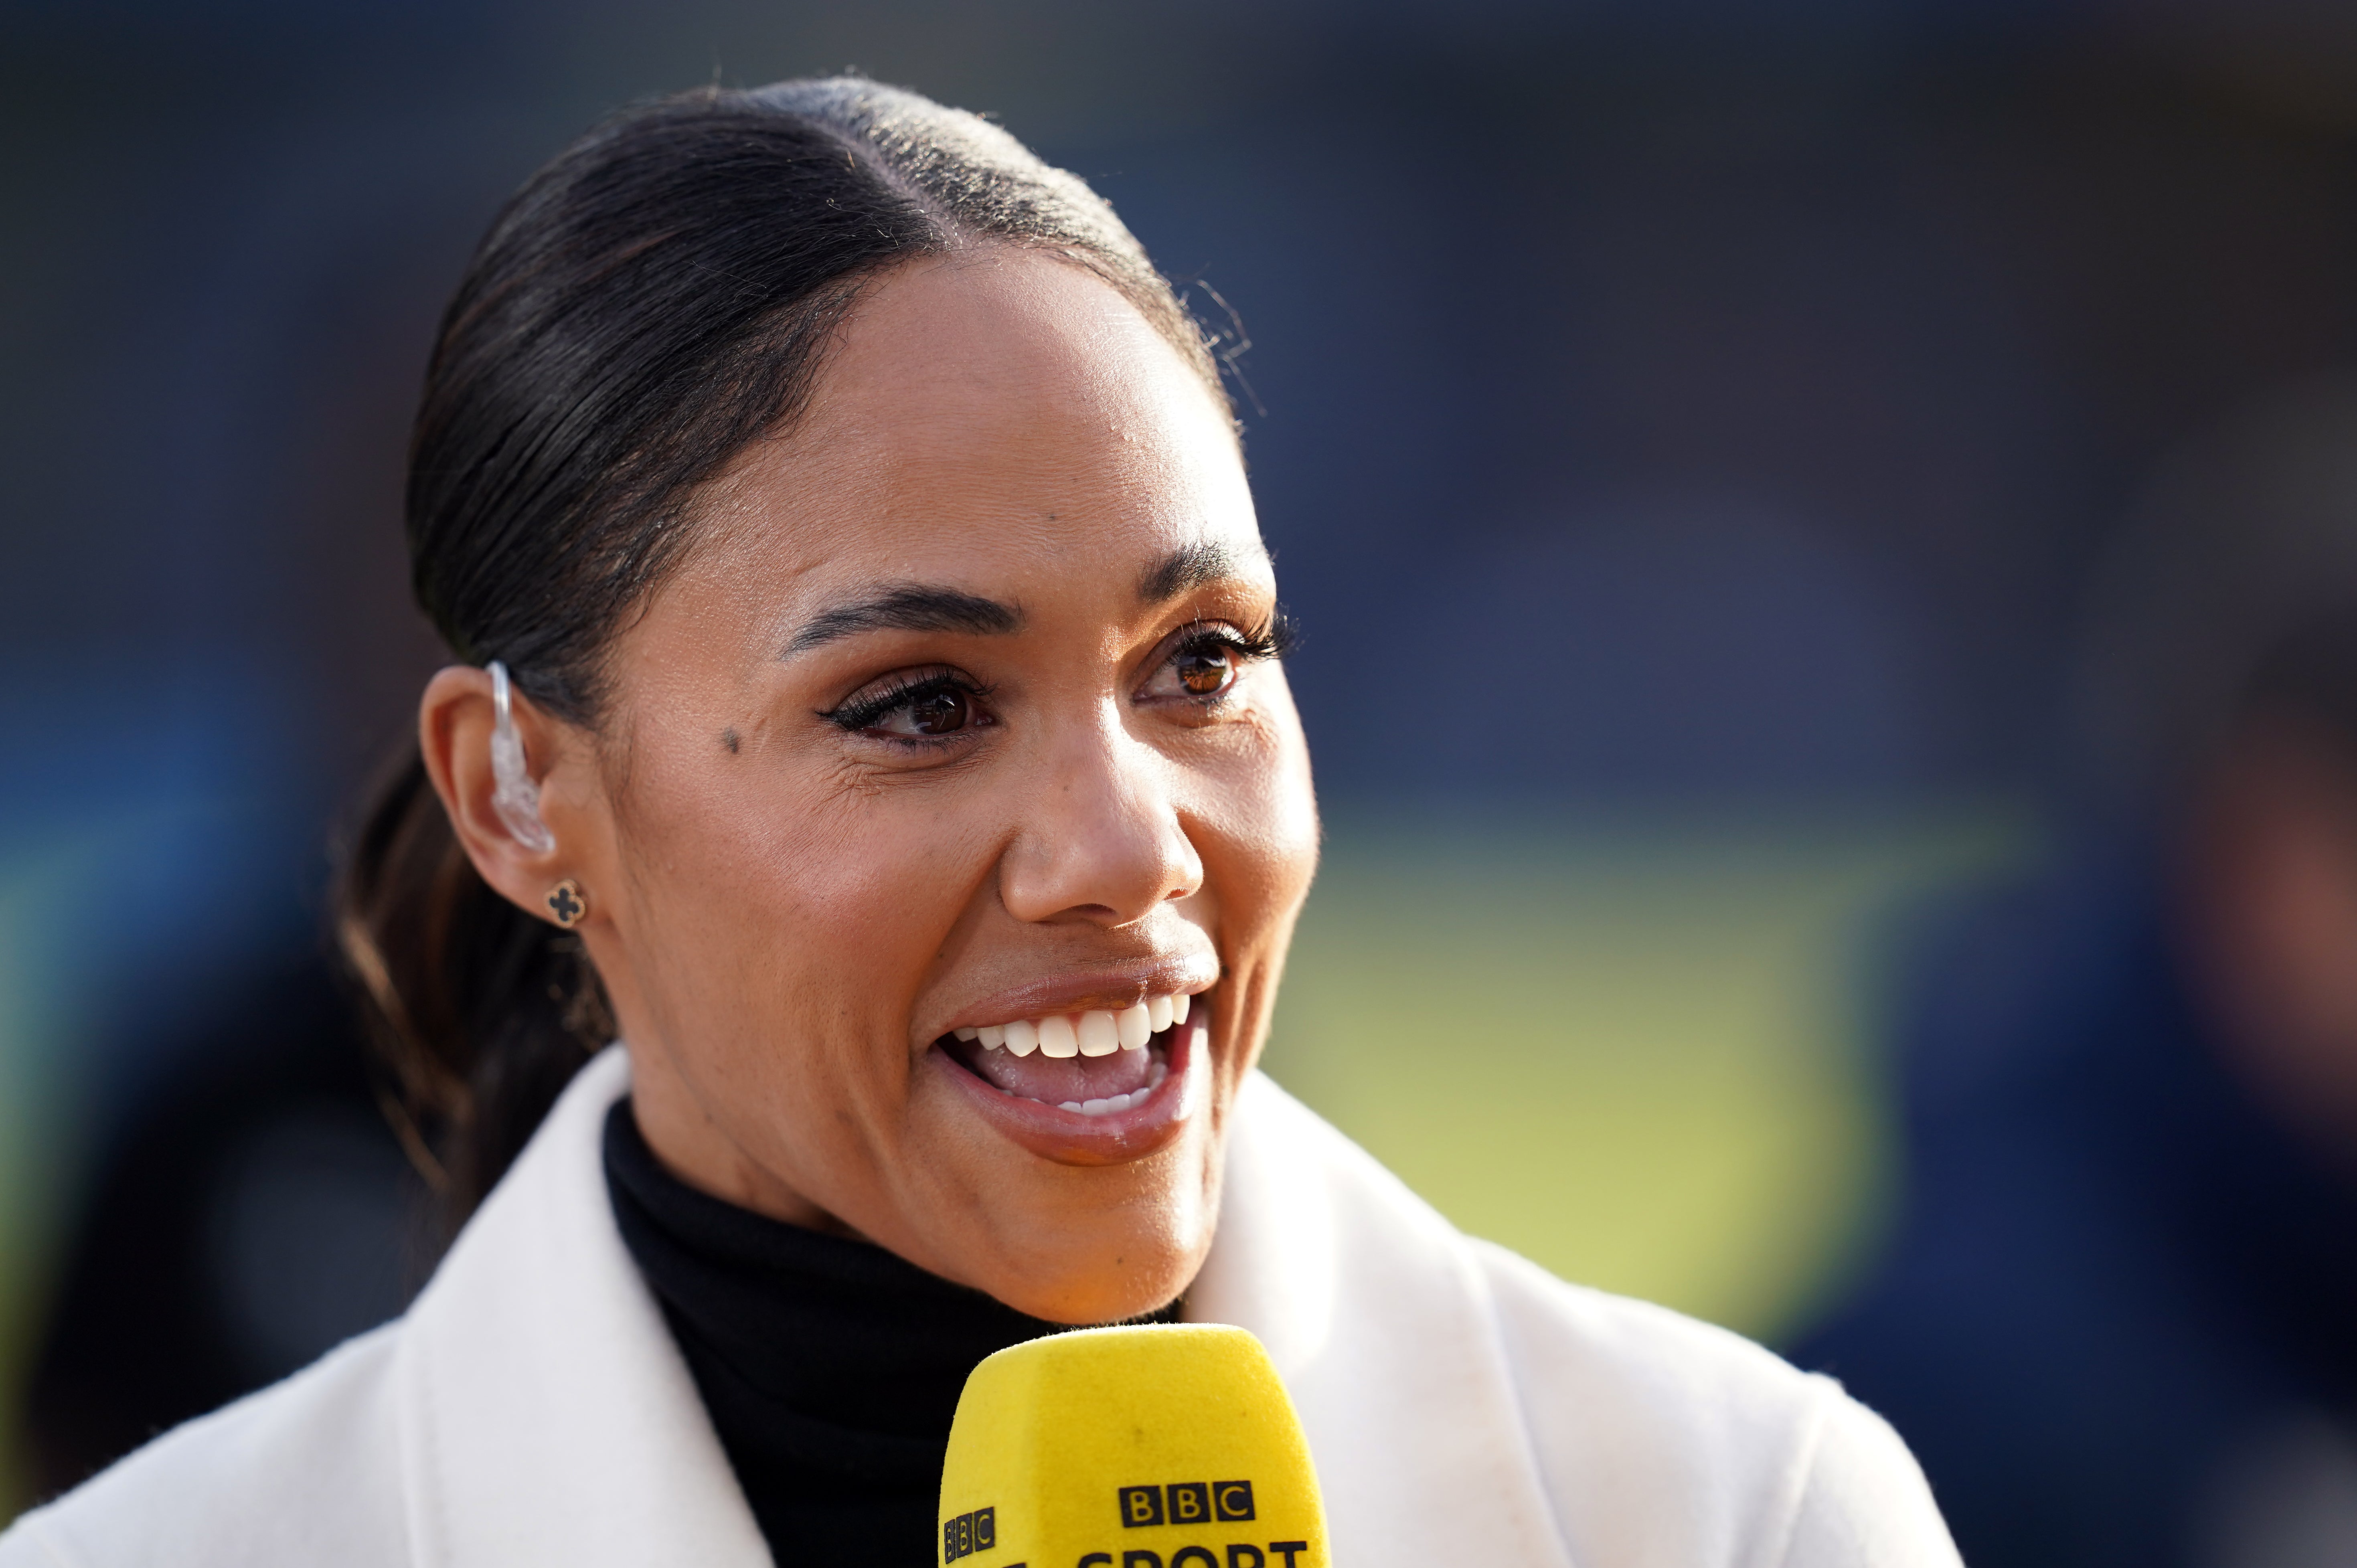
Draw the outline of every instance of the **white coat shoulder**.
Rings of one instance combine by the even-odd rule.
[[[617,1049],[584,1068],[402,1319],[351,1342],[296,1376],[166,1434],[59,1500],[25,1516],[0,1541],[0,1568],[118,1568],[169,1563],[177,1568],[635,1568],[672,1561],[712,1568],[767,1568],[770,1558],[659,1310],[619,1237],[605,1188],[599,1139],[607,1108],[628,1088],[627,1062]]]
[[[401,1329],[395,1323],[352,1340],[296,1376],[171,1431],[57,1501],[24,1515],[0,1539],[0,1568],[123,1568],[167,1563],[185,1568],[251,1568],[256,1564],[334,1563],[340,1568],[389,1568],[410,1562],[401,1490],[390,1482],[399,1470],[393,1363]]]
[[[1191,1314],[1251,1328],[1269,1346],[1308,1429],[1325,1487],[1338,1561],[1376,1568],[1453,1560],[1574,1568],[1953,1568],[1959,1560],[1918,1466],[1895,1433],[1827,1379],[1803,1373],[1759,1345],[1667,1309],[1567,1283],[1501,1248],[1465,1237],[1360,1148],[1257,1073],[1237,1101],[1220,1237],[1189,1299]]]
[[[1960,1561],[1917,1463],[1890,1426],[1823,1375],[1805,1374],[1750,1340],[1660,1306],[1565,1283],[1503,1248],[1474,1241],[1535,1458],[1573,1563],[1587,1565],[1695,1563],[1758,1564],[1761,1568],[1953,1568]]]

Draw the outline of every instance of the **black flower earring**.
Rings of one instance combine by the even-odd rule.
[[[545,905],[555,923],[562,928],[571,929],[586,918],[587,908],[585,894],[576,881],[569,878],[558,882],[546,895]]]

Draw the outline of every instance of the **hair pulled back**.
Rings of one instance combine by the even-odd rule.
[[[514,193],[478,247],[443,320],[427,371],[411,448],[405,520],[415,596],[457,659],[504,661],[529,699],[570,724],[595,728],[607,698],[606,652],[626,618],[679,561],[694,532],[694,494],[756,439],[791,428],[860,288],[905,261],[994,243],[1046,251],[1090,270],[1125,295],[1222,395],[1217,368],[1191,321],[1113,210],[1075,177],[1045,165],[1000,128],[920,96],[854,77],[686,92],[620,113],[564,150]],[[480,879],[454,835],[414,742],[374,797],[353,843],[339,903],[339,938],[377,1016],[397,1129],[456,1224],[497,1181],[576,1070],[614,1031],[602,990],[579,941],[511,905]]]

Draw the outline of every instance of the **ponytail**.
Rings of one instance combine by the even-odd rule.
[[[390,1079],[384,1107],[413,1163],[439,1199],[447,1232],[455,1232],[507,1168],[576,1071],[616,1032],[603,989],[578,938],[553,928],[509,903],[484,882],[458,843],[414,742],[374,794],[355,841],[337,901],[339,945],[366,996],[370,1023]]]

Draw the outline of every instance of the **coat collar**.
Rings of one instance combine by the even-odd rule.
[[[1188,1297],[1189,1317],[1245,1326],[1263,1339],[1297,1408],[1319,1476],[1337,1563],[1349,1565],[1450,1563],[1571,1568],[1523,1420],[1483,1269],[1464,1237],[1362,1150],[1256,1070],[1243,1086],[1233,1112],[1219,1233]]]
[[[688,1563],[716,1568],[765,1568],[771,1560],[656,1301],[624,1248],[607,1195],[599,1150],[603,1115],[629,1086],[627,1056],[611,1047],[581,1069],[510,1171],[468,1223],[408,1316],[399,1355],[412,1533],[422,1563],[464,1568],[533,1563],[627,1568]]]
[[[461,1568],[543,1561],[600,1568],[692,1562],[713,1568],[759,1568],[771,1561],[659,1308],[626,1251],[612,1217],[599,1155],[603,1115],[629,1086],[627,1058],[615,1047],[587,1066],[460,1237],[407,1318],[398,1353],[404,1476],[419,1563]],[[1265,1342],[1298,1407],[1321,1477],[1339,1563],[1456,1561],[1568,1568],[1527,1441],[1480,1265],[1459,1235],[1354,1145],[1257,1073],[1235,1104],[1219,1239],[1188,1300],[1190,1317],[1246,1326]]]

